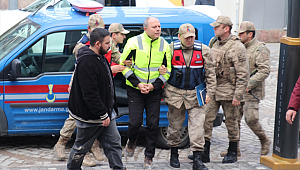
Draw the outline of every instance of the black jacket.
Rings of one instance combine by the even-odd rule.
[[[70,115],[74,118],[81,121],[89,123],[102,123],[102,120],[105,120],[108,116],[111,117],[112,110],[111,107],[112,101],[112,95],[114,96],[114,101],[116,101],[115,94],[112,94],[111,89],[112,84],[110,84],[110,77],[113,77],[108,63],[104,56],[99,56],[86,46],[84,46],[78,51],[77,60],[77,66],[75,70],[73,81],[69,98],[68,106],[70,111],[71,111]],[[117,112],[116,102],[114,105],[114,110]],[[105,65],[107,65],[109,69],[107,69]]]

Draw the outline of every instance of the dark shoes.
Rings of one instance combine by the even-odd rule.
[[[209,158],[210,150],[210,143],[211,145],[210,141],[205,140],[204,151],[202,155],[202,162],[206,163],[210,162],[210,156]],[[193,160],[194,156],[193,158],[193,155],[189,155],[188,158],[188,159]]]
[[[155,168],[154,168],[152,163],[153,161],[153,159],[148,156],[145,156],[144,163],[144,169],[147,170],[155,170]]]
[[[225,155],[223,160],[222,163],[233,163],[237,161],[237,142],[229,142],[229,146],[227,154]]]
[[[134,153],[136,146],[136,142],[132,143],[129,141],[129,140],[128,138],[127,143],[125,147],[126,154],[128,157],[132,157]]]
[[[176,168],[180,168],[180,163],[178,157],[179,156],[178,152],[178,148],[176,147],[171,147],[170,163],[170,166]]]
[[[208,168],[204,165],[202,161],[203,151],[193,151],[193,159],[194,157],[193,164],[193,170],[208,170]]]

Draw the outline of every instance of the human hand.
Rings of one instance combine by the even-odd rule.
[[[142,94],[148,94],[146,85],[141,83],[140,82],[137,86],[140,90]]]
[[[122,62],[126,65],[126,66],[131,67],[132,63],[132,58],[129,59],[131,60],[126,60]]]
[[[249,89],[247,88],[246,87],[246,92],[249,93]]]
[[[103,124],[101,124],[105,127],[109,126],[110,122],[110,118],[109,117],[107,118],[104,120],[103,119]]]
[[[68,92],[70,93],[71,87],[70,85],[68,88]]]
[[[167,69],[163,64],[160,68],[159,66],[159,71],[160,75],[162,75],[166,74],[167,70]]]
[[[207,105],[211,100],[211,98],[207,95],[206,94],[206,98],[205,101]]]
[[[289,124],[294,124],[291,122],[293,122],[297,113],[296,111],[292,110],[288,110],[286,113],[286,119]]]
[[[147,84],[145,85],[148,91],[149,92],[154,89],[154,86],[151,84]]]
[[[111,67],[112,73],[116,73],[121,72],[126,68],[124,65],[114,65],[112,66]]]
[[[232,100],[232,105],[235,106],[236,106],[240,105],[240,101],[239,101],[235,99]]]

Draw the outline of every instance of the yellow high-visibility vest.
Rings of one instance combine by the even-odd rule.
[[[153,83],[157,78],[161,79],[165,83],[169,79],[171,70],[171,54],[169,45],[167,41],[160,37],[153,41],[145,32],[128,40],[125,46],[120,60],[120,64],[122,64],[124,60],[129,60],[128,56],[132,55],[133,54],[132,58],[132,67],[127,67],[122,72],[126,80],[130,75],[135,74],[141,83],[145,84],[149,84]],[[166,74],[162,75],[159,74],[159,67],[163,65],[163,64],[167,67],[168,71]],[[134,87],[127,79],[126,84],[137,89],[139,89],[138,87]],[[134,55],[133,51],[135,51]]]

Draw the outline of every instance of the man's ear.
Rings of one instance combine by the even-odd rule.
[[[253,36],[253,32],[249,32],[248,35],[249,38]]]
[[[116,34],[118,33],[112,33],[112,38],[116,38]]]
[[[178,38],[180,41],[180,34],[178,34]]]
[[[98,41],[95,43],[95,47],[98,49],[100,49],[101,45],[100,41]]]
[[[88,26],[87,26],[89,34],[90,33],[92,32],[92,31],[90,27]]]
[[[229,32],[229,26],[226,25],[224,29],[224,32]]]

